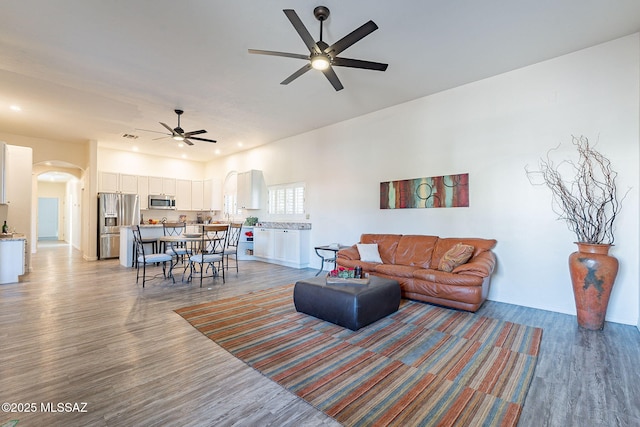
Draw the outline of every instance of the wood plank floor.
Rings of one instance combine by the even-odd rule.
[[[178,308],[288,283],[315,275],[314,269],[298,270],[259,262],[241,261],[239,273],[229,272],[226,284],[209,280],[202,289],[195,284],[157,280],[143,287],[135,284],[135,271],[121,266],[114,260],[83,262],[79,252],[57,243],[41,244],[33,260],[33,270],[21,284],[0,285],[0,402],[35,403],[37,412],[10,413],[0,412],[0,425],[12,419],[20,419],[19,426],[335,426],[339,424],[233,357],[198,332],[172,310]],[[602,332],[583,331],[576,326],[575,317],[488,301],[478,313],[488,316],[544,328],[541,355],[520,422],[522,426],[640,426],[640,333],[635,327],[608,323]],[[41,404],[68,403],[87,403],[85,412],[42,412]]]

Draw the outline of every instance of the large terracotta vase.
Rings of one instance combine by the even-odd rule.
[[[611,244],[590,244],[577,242],[578,251],[571,254],[569,258],[569,265],[577,311],[578,326],[591,330],[601,330],[604,326],[606,312],[613,285],[618,271],[618,259],[608,255]]]

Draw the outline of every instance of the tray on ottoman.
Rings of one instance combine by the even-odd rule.
[[[399,283],[395,280],[371,276],[368,285],[347,283],[335,284],[328,283],[324,277],[316,277],[296,282],[293,295],[294,305],[298,311],[353,330],[357,330],[393,313],[398,310],[401,294]]]

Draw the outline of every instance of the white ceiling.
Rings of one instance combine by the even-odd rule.
[[[640,0],[548,0],[526,1],[490,0],[410,0],[401,1],[341,0],[290,1],[210,0],[3,0],[0,16],[0,132],[78,143],[96,139],[101,146],[132,150],[134,144],[142,152],[204,161],[277,140],[551,58],[640,31]],[[345,89],[337,93],[319,71],[310,71],[287,86],[278,84],[304,64],[303,60],[247,54],[249,48],[306,54],[307,49],[281,9],[294,8],[315,39],[319,37],[319,23],[312,14],[316,5],[327,5],[332,12],[324,27],[324,40],[331,44],[371,19],[380,27],[339,56],[389,63],[387,72],[335,67]],[[181,125],[187,131],[205,128],[209,132],[199,136],[218,140],[218,144],[201,143],[180,149],[170,138],[152,140],[163,135],[136,129],[162,131],[160,121],[176,127],[175,107],[185,110]],[[124,133],[139,136],[134,140],[121,137]],[[10,105],[20,105],[22,112],[11,111]]]

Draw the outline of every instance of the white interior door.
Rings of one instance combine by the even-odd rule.
[[[38,240],[59,240],[58,213],[58,198],[38,197]]]

